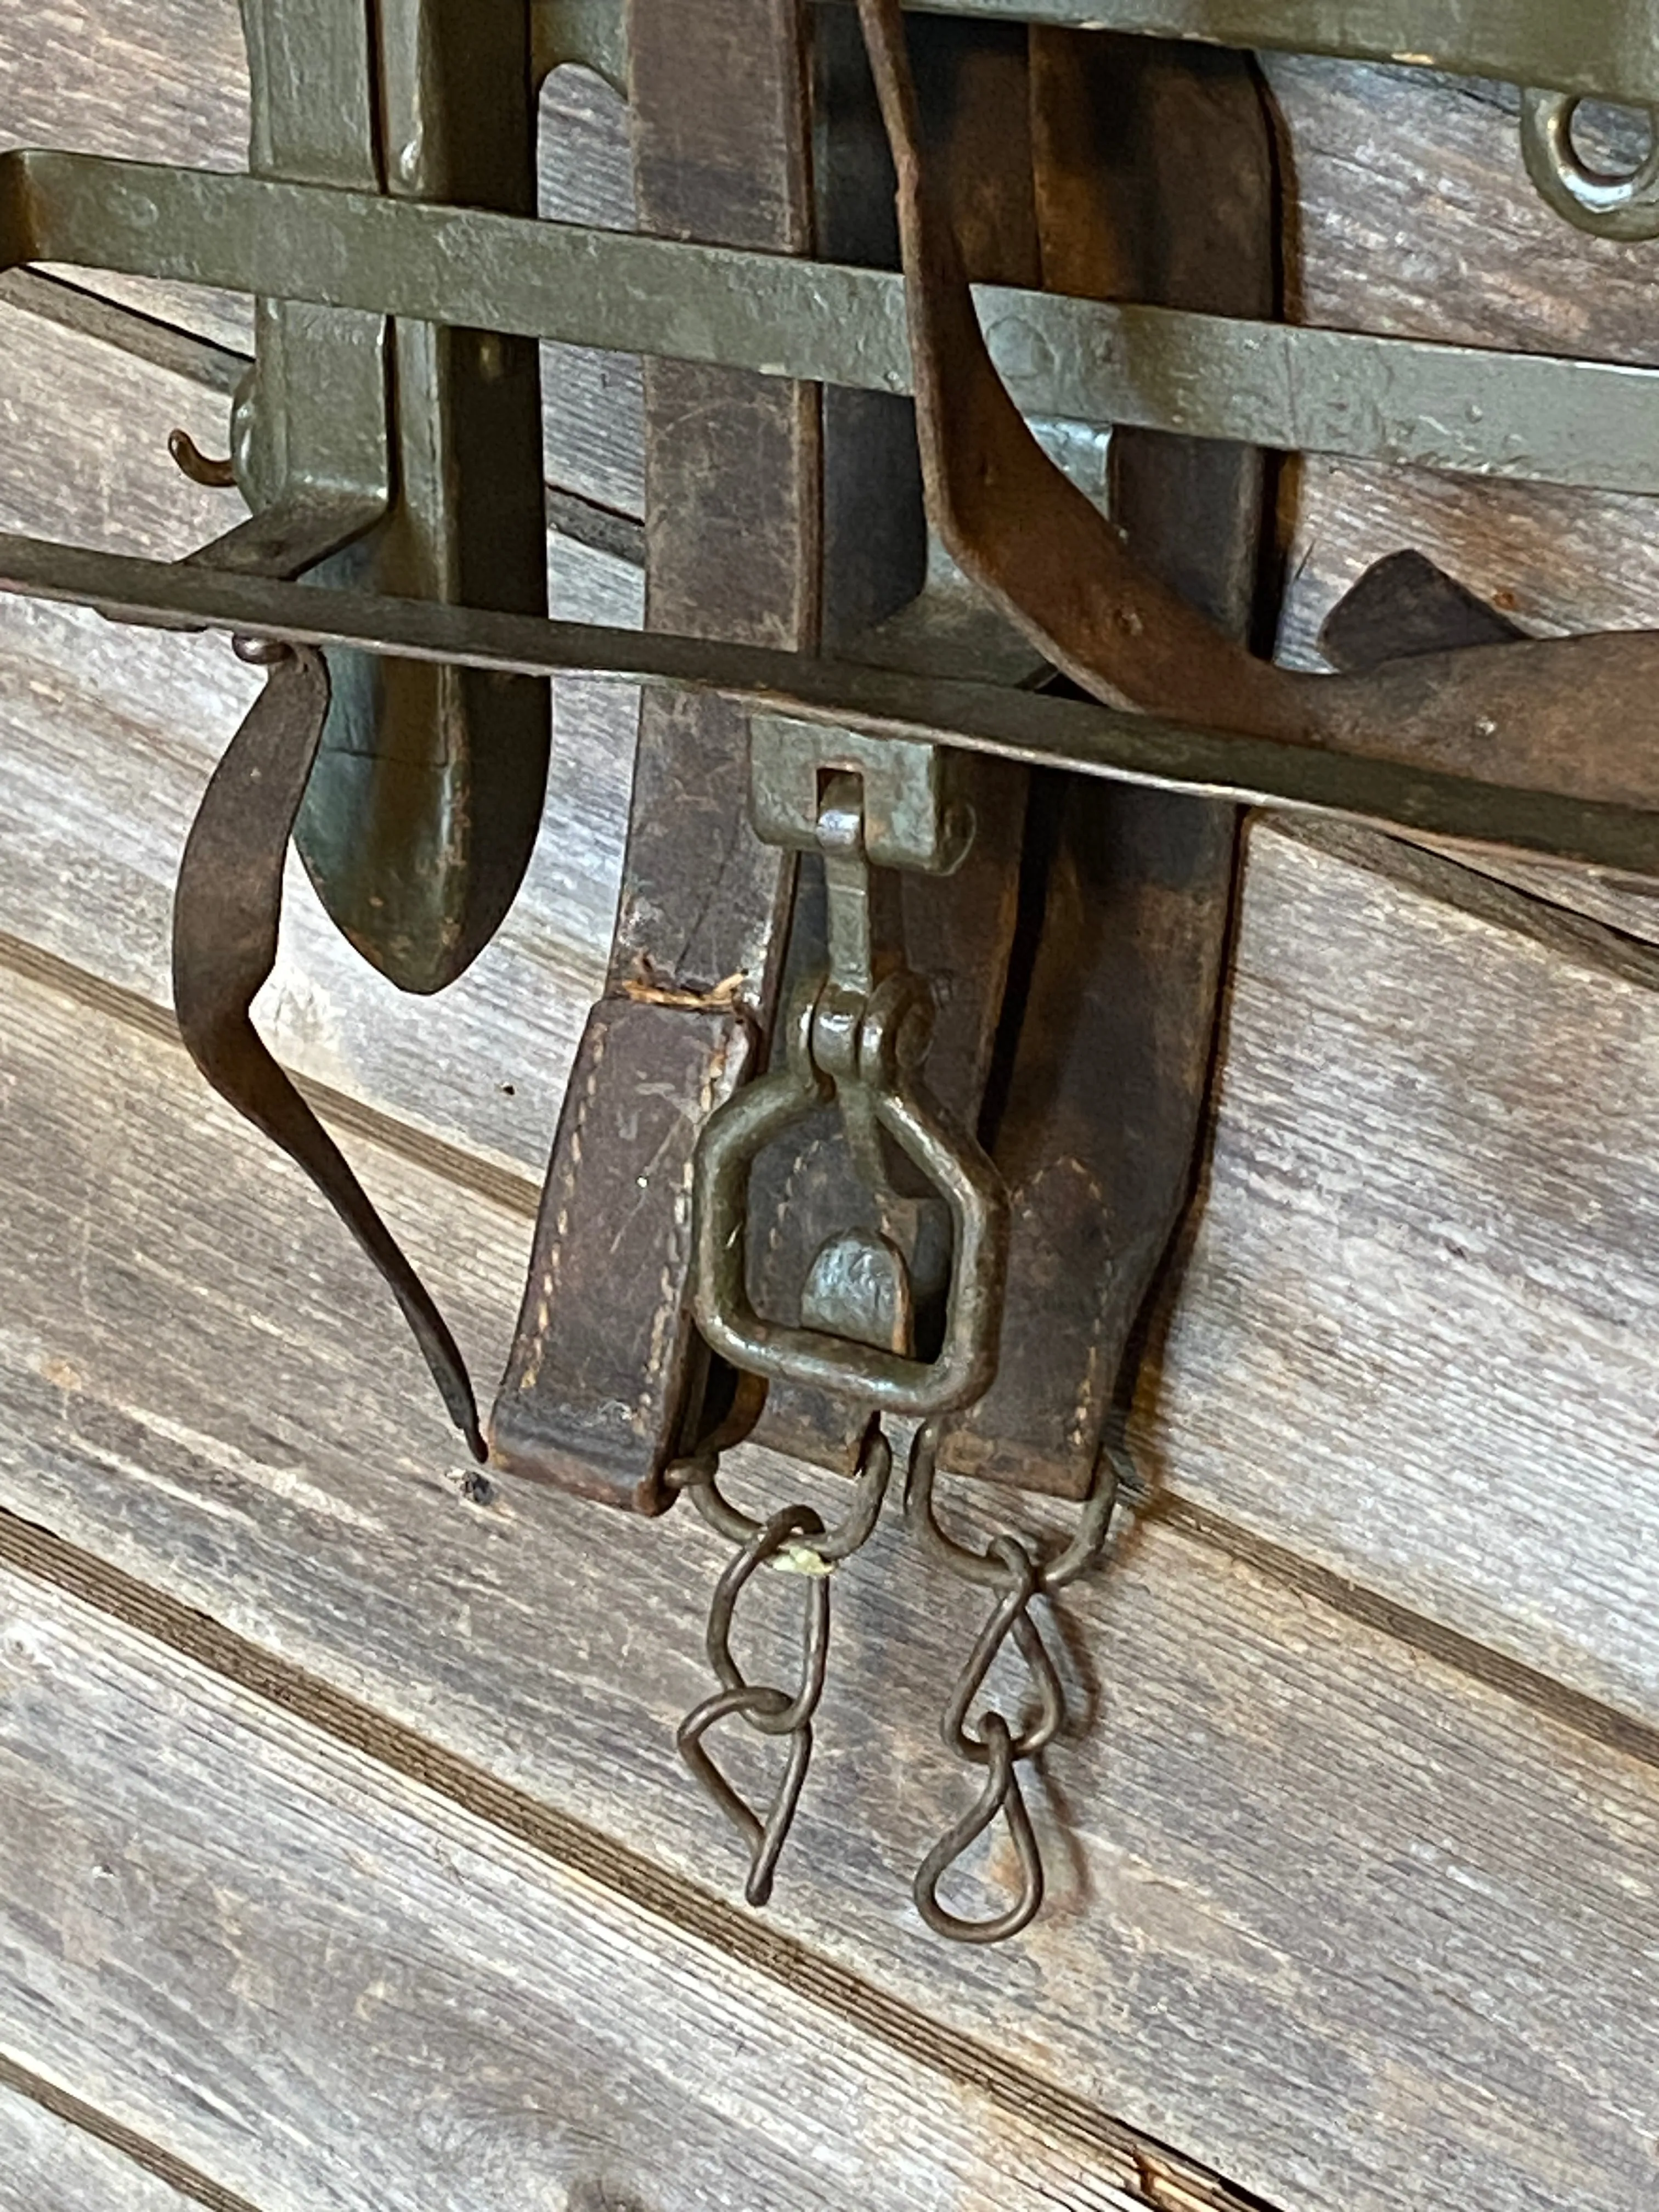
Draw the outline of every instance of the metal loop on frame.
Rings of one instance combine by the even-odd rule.
[[[1522,147],[1529,177],[1549,205],[1577,227],[1602,238],[1630,243],[1659,238],[1659,137],[1635,171],[1621,176],[1593,168],[1583,159],[1574,143],[1571,126],[1583,102],[1577,95],[1529,89],[1522,94]]]

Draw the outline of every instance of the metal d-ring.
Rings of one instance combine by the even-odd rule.
[[[705,1125],[694,1163],[692,1304],[698,1326],[713,1349],[739,1370],[834,1392],[889,1414],[927,1417],[953,1409],[981,1395],[994,1375],[1006,1262],[1007,1207],[1000,1177],[975,1140],[950,1133],[934,1118],[908,1080],[915,1018],[926,992],[915,978],[893,976],[878,987],[859,1022],[856,1077],[830,1079],[814,1057],[813,1030],[824,981],[808,982],[790,1011],[787,1064],[733,1095]],[[750,1299],[746,1278],[747,1189],[751,1163],[766,1146],[811,1114],[848,1083],[862,1092],[875,1121],[944,1197],[950,1209],[956,1245],[943,1347],[931,1364],[811,1328],[787,1327],[762,1318]]]
[[[1630,242],[1659,238],[1659,142],[1633,172],[1621,176],[1594,169],[1583,161],[1573,142],[1572,125],[1583,100],[1579,95],[1529,89],[1522,95],[1522,143],[1528,175],[1548,205],[1580,228],[1603,238]]]

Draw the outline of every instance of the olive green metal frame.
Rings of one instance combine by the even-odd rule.
[[[563,623],[269,580],[0,535],[0,591],[95,606],[116,618],[151,625],[275,638],[530,675],[562,672],[611,675],[648,685],[724,693],[756,709],[883,737],[937,744],[1235,801],[1334,815],[1413,834],[1659,878],[1659,811],[1510,787],[1279,740],[1246,737],[1048,694],[667,634]]]
[[[902,277],[896,275],[289,183],[56,152],[20,151],[0,156],[0,270],[41,262],[149,276],[416,320],[738,367],[785,378],[899,393],[911,387]],[[983,288],[978,295],[998,366],[1022,410],[1037,419],[1127,425],[1468,473],[1644,493],[1659,492],[1659,370],[1097,303],[1041,293]]]
[[[801,380],[902,392],[911,386],[902,280],[895,275],[686,245],[338,188],[22,150],[0,157],[0,271],[46,263],[161,277],[315,307],[741,367]],[[537,674],[572,666],[722,690],[803,717],[1273,805],[1321,809],[1416,832],[1659,874],[1659,816],[1183,726],[1083,704],[883,671],[251,578],[204,566],[187,571],[14,538],[0,540],[0,588],[104,605],[128,617],[354,646],[373,653]],[[1587,488],[1659,493],[1659,371],[1208,318],[992,289],[979,295],[999,368],[1030,416],[1156,429]],[[942,11],[1393,60],[1507,78],[1529,87],[1659,103],[1659,12],[1636,0],[916,0]],[[617,76],[625,53],[616,0],[540,0],[532,11],[537,68],[579,58]]]
[[[1618,101],[1659,102],[1659,22],[1647,0],[905,0],[913,10],[1079,28],[1106,29],[1249,49],[1276,50],[1413,66]],[[543,68],[576,61],[620,84],[625,71],[624,0],[532,0],[534,46]]]

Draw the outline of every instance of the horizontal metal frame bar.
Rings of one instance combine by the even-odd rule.
[[[1411,65],[1529,86],[1640,103],[1659,102],[1659,14],[1649,0],[905,0],[906,6],[921,11],[1138,33],[1249,49],[1262,48]]]
[[[1411,834],[1659,877],[1659,812],[1517,789],[1395,763],[1205,729],[1054,696],[665,634],[627,631],[252,579],[207,568],[114,556],[0,534],[0,591],[93,606],[118,618],[170,627],[212,629],[528,675],[578,672],[732,696],[750,708],[887,738],[923,741],[1237,802],[1325,813]]]
[[[1273,49],[1422,67],[1549,89],[1642,102],[1659,100],[1659,25],[1650,0],[904,0],[912,10],[1074,27],[1116,30],[1250,49]],[[533,0],[538,53],[548,68],[565,59],[580,61],[620,85],[625,74],[624,0]]]
[[[631,352],[722,363],[811,382],[904,392],[911,383],[902,281],[897,275],[266,180],[53,152],[15,152],[0,158],[0,267],[48,261]],[[1142,427],[1452,471],[1637,493],[1659,493],[1659,370],[1193,315],[985,287],[978,295],[994,354],[1016,401],[1030,417]]]

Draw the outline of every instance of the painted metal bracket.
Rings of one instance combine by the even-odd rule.
[[[258,300],[255,368],[236,399],[232,441],[234,475],[254,517],[199,560],[283,575],[308,574],[366,592],[544,615],[546,568],[538,363],[533,342],[492,331],[268,295]],[[539,824],[549,743],[550,695],[544,681],[335,649],[329,656],[333,702],[295,835],[314,885],[347,938],[404,989],[432,992],[455,979],[494,934],[517,891]],[[242,0],[252,99],[252,176],[380,197],[385,203],[460,204],[533,217],[537,194],[527,22],[516,8],[467,9],[437,0]]]

